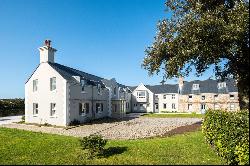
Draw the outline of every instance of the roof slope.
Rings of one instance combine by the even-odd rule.
[[[147,88],[152,92],[156,94],[167,93],[178,93],[178,84],[166,84],[162,85],[153,85],[155,86],[146,85]]]
[[[228,79],[224,81],[218,80],[208,79],[203,81],[197,80],[188,82],[184,82],[184,85],[182,90],[182,94],[191,94],[196,93],[198,92],[195,92],[192,90],[193,84],[199,84],[199,91],[198,93],[220,93],[234,92],[238,92],[238,90],[234,79]],[[217,86],[219,82],[226,82],[226,87],[224,92],[219,92],[219,91]]]
[[[50,66],[58,72],[61,76],[67,80],[73,80],[73,76],[77,76],[81,77],[85,80],[87,80],[89,84],[97,85],[98,84],[102,84],[104,86],[103,82],[104,78],[87,73],[73,68],[69,67],[56,63],[49,63]],[[125,88],[127,86],[117,83],[119,87]]]

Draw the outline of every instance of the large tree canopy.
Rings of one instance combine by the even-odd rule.
[[[167,9],[172,13],[172,17],[159,21],[157,26],[158,32],[152,45],[146,49],[146,56],[142,64],[144,68],[148,70],[150,74],[158,73],[163,68],[166,74],[166,78],[171,78],[181,76],[188,76],[192,69],[195,68],[197,76],[199,76],[206,71],[209,67],[213,67],[217,78],[223,79],[231,76],[237,80],[240,93],[248,96],[249,92],[249,87],[248,83],[249,77],[249,0],[167,0],[166,3]]]

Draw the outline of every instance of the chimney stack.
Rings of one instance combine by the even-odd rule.
[[[47,63],[49,62],[54,63],[54,54],[57,50],[51,47],[51,40],[45,40],[44,44],[45,45],[39,48],[40,54],[40,63]]]
[[[184,80],[182,76],[180,76],[179,79],[178,83],[179,85],[179,90],[181,91],[183,87],[184,83]]]

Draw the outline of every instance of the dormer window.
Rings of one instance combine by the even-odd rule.
[[[101,92],[101,85],[99,83],[97,86],[98,93],[100,96]]]
[[[221,82],[219,83],[218,84],[218,89],[226,88],[226,82]]]
[[[137,97],[140,98],[145,98],[146,96],[146,92],[144,91],[138,91],[137,93]]]
[[[199,90],[199,84],[193,84],[192,90]]]
[[[84,89],[85,85],[86,85],[86,81],[82,79],[80,82],[81,86],[81,90],[83,93]]]

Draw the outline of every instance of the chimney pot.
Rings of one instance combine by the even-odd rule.
[[[51,47],[51,40],[45,40],[45,46],[50,47]]]

